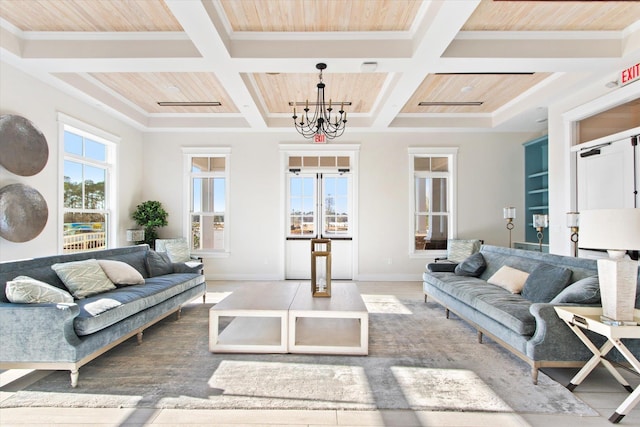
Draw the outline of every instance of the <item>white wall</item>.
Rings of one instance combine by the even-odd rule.
[[[62,221],[59,210],[58,202],[60,175],[59,166],[58,113],[63,113],[121,138],[118,148],[117,207],[116,215],[119,219],[117,238],[118,245],[126,245],[125,230],[135,224],[129,218],[129,214],[141,200],[142,194],[141,184],[143,173],[142,133],[106,114],[99,108],[82,102],[4,63],[0,63],[0,114],[13,114],[22,116],[33,122],[44,134],[49,148],[49,159],[44,169],[33,177],[22,177],[14,174],[0,166],[0,188],[13,183],[21,183],[31,186],[40,192],[47,201],[49,211],[47,224],[39,236],[28,242],[16,243],[0,238],[0,261],[28,258],[55,254],[59,252],[58,241],[59,225]]]
[[[435,134],[431,133],[360,133],[348,130],[339,143],[360,145],[359,174],[358,260],[359,269],[355,277],[362,280],[420,280],[427,259],[411,259],[408,252],[410,231],[409,204],[408,148],[422,146],[458,146],[458,238],[483,238],[487,244],[508,245],[508,235],[502,215],[503,206],[514,206],[523,213],[523,143],[537,136],[530,134],[460,133]],[[181,168],[182,147],[217,146],[231,147],[229,225],[231,254],[226,258],[211,258],[204,261],[207,278],[244,279],[260,279],[281,278],[284,270],[281,189],[282,185],[279,152],[280,144],[306,142],[295,134],[259,133],[204,133],[177,132],[173,133],[150,133],[144,136],[144,198],[161,201],[169,213],[169,225],[159,230],[160,237],[183,236],[183,172]],[[522,240],[524,233],[523,215],[516,220],[513,241]]]

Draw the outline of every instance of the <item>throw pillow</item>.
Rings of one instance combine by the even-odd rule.
[[[520,293],[529,275],[529,273],[522,271],[516,269],[505,265],[503,266],[490,277],[487,281],[490,284],[499,286],[509,291],[514,294]]]
[[[27,276],[19,276],[10,281],[6,282],[5,292],[8,300],[13,303],[73,303],[73,298],[69,293],[64,290]]]
[[[161,252],[149,251],[146,258],[147,269],[150,277],[154,277],[173,273],[173,266],[171,261],[166,253]]]
[[[186,262],[191,260],[189,247],[186,240],[180,239],[178,240],[170,241],[165,244],[166,253],[167,253],[171,261],[175,263],[182,262]]]
[[[486,263],[481,253],[478,252],[468,257],[462,262],[456,266],[455,271],[455,275],[477,277],[484,271],[486,267]]]
[[[51,267],[69,290],[74,297],[78,299],[115,289],[115,285],[111,282],[102,269],[96,259],[87,259],[89,260],[53,264]]]
[[[599,281],[597,275],[595,276],[591,276],[577,281],[563,289],[563,290],[550,301],[553,304],[569,303],[582,304],[600,304],[601,302]]]
[[[525,283],[521,293],[523,297],[532,302],[537,303],[545,303],[550,301],[567,286],[573,272],[567,268],[546,264],[540,264],[531,272]]]
[[[202,274],[203,264],[199,262],[188,262],[184,263],[173,263],[173,273],[193,273]]]
[[[144,284],[145,281],[141,274],[133,267],[122,261],[99,259],[98,262],[100,266],[111,281],[117,285],[129,285]]]

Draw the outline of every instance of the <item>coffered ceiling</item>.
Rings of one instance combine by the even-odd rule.
[[[355,0],[0,0],[0,59],[91,103],[143,130],[202,129],[293,132],[290,103],[314,101],[318,74],[314,64],[324,61],[328,66],[323,75],[328,97],[337,102],[348,102],[348,129],[367,131],[439,130],[443,129],[543,131],[546,127],[546,106],[592,82],[615,80],[618,72],[640,60],[640,2],[623,1]],[[174,105],[178,102],[198,105]]]

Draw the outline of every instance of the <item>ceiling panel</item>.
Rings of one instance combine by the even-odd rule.
[[[103,32],[110,31],[117,32],[130,31],[134,32],[145,31],[181,31],[182,27],[168,9],[163,0],[132,0],[122,1],[100,0],[1,0],[0,5],[0,16],[10,22],[23,31],[52,31]]]
[[[238,110],[212,73],[173,73],[159,72],[157,73],[92,73],[91,76],[132,102],[148,113],[234,113]],[[217,107],[191,107],[173,106],[167,107],[159,106],[157,102],[204,102],[217,101],[223,104]]]
[[[432,74],[427,77],[404,107],[402,113],[491,113],[549,76],[545,73],[530,74]],[[479,106],[419,106],[418,102],[479,102],[483,104]]]
[[[468,31],[587,31],[622,30],[636,21],[640,18],[640,2],[636,1],[514,1],[508,0],[504,1],[482,0],[462,29]]]
[[[347,1],[325,0],[221,0],[222,6],[233,31],[303,32],[350,31],[409,31],[413,22],[423,2],[412,0],[353,0]]]

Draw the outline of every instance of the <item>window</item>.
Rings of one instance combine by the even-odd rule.
[[[455,182],[456,148],[414,148],[409,151],[410,176],[412,193],[411,197],[412,233],[410,239],[410,253],[426,253],[431,250],[437,250],[442,251],[447,249],[447,240],[455,236]]]
[[[192,251],[202,253],[223,253],[228,252],[228,189],[229,149],[216,149],[206,152],[199,152],[194,149],[184,149],[189,178],[188,187],[188,220],[187,231]]]
[[[104,249],[111,246],[108,242],[113,242],[113,206],[110,190],[115,187],[113,181],[113,163],[115,146],[113,142],[86,130],[91,128],[68,118],[61,118],[61,122],[73,122],[77,127],[62,123],[61,128],[63,147],[63,200],[62,253],[68,253]],[[105,133],[98,130],[93,130],[98,133]]]

